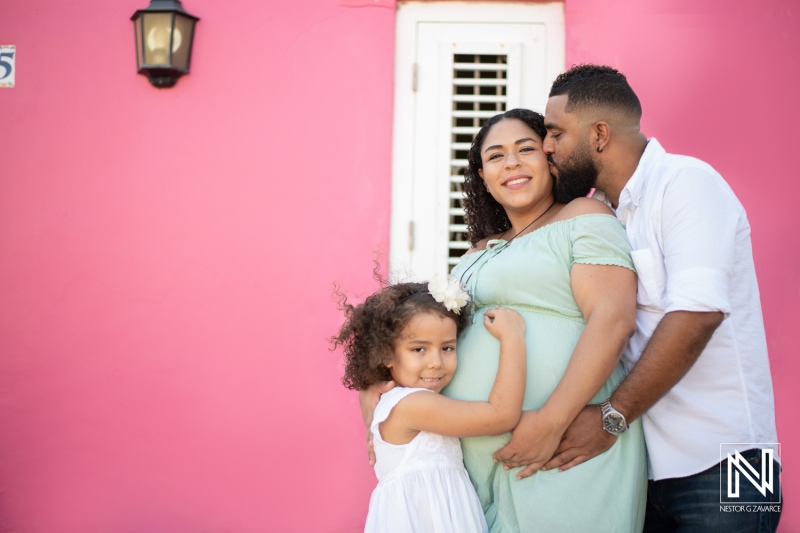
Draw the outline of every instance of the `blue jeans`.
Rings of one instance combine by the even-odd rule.
[[[746,505],[720,503],[720,496],[723,485],[728,480],[720,478],[727,475],[727,459],[705,471],[686,477],[649,481],[644,533],[664,533],[668,532],[683,533],[774,533],[777,529],[782,507],[779,473],[781,468],[778,462],[774,463],[774,491],[763,496],[751,483],[740,476],[739,501],[761,503]],[[757,471],[761,472],[761,449],[755,449],[740,453]]]

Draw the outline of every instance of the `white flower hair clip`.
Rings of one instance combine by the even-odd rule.
[[[437,302],[443,303],[446,309],[460,315],[460,310],[466,305],[469,299],[469,294],[462,286],[460,281],[455,278],[446,279],[440,277],[429,282],[428,287],[429,292]]]

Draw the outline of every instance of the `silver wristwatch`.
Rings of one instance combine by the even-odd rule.
[[[628,428],[625,416],[611,406],[610,398],[600,404],[602,413],[602,417],[603,429],[612,434],[617,436],[625,432]]]

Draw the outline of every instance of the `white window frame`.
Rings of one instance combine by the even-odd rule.
[[[548,86],[564,68],[565,58],[564,5],[559,2],[530,4],[471,2],[410,2],[398,4],[396,23],[395,71],[392,172],[391,222],[389,256],[390,275],[395,280],[418,280],[445,273],[445,265],[426,265],[416,271],[412,270],[412,248],[418,245],[423,233],[434,228],[421,228],[415,222],[413,213],[415,193],[413,189],[414,157],[414,133],[417,107],[416,82],[417,44],[419,23],[459,23],[542,24],[545,28],[546,43],[544,83]],[[537,98],[535,102],[523,96],[521,105],[543,112],[546,99]],[[542,94],[542,87],[536,87],[537,94]],[[422,196],[417,190],[417,201]],[[522,91],[528,90],[523,82]]]

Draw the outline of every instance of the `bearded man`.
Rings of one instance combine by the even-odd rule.
[[[554,456],[542,468],[567,470],[606,451],[631,421],[641,417],[648,451],[649,480],[645,531],[775,532],[781,514],[778,451],[763,444],[777,443],[772,385],[758,287],[753,263],[749,224],[743,207],[723,178],[709,165],[695,158],[667,153],[655,138],[648,139],[640,132],[641,104],[622,73],[607,66],[579,65],[559,76],[554,82],[546,108],[545,123],[548,133],[543,145],[556,180],[556,201],[583,195],[595,188],[594,197],[606,202],[626,228],[638,277],[637,328],[622,358],[629,375],[605,403],[585,407],[566,432]],[[725,475],[732,466],[742,469],[736,450],[752,467],[756,478],[766,471],[761,462],[773,460],[775,484],[764,493],[742,475],[737,496],[727,496]],[[527,465],[525,457],[536,455],[516,438],[494,456],[511,467]],[[745,506],[725,506],[720,503],[759,502],[747,511]],[[735,459],[728,466],[728,453]]]

